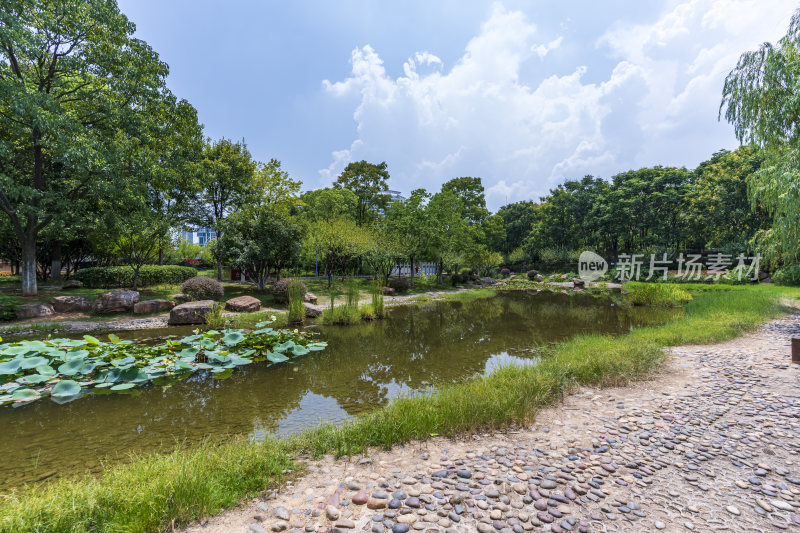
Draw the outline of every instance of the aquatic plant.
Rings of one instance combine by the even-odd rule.
[[[293,280],[287,285],[288,309],[288,322],[291,324],[302,324],[305,315],[304,298],[306,292],[306,287],[300,280]]]
[[[209,371],[219,378],[228,377],[236,367],[262,361],[272,364],[278,364],[313,351],[325,349],[326,343],[314,341],[309,333],[268,328],[270,322],[260,322],[256,331],[247,332],[237,329],[197,331],[193,335],[152,346],[138,345],[110,334],[108,343],[86,334],[82,339],[51,339],[0,344],[0,405],[12,404],[16,407],[49,395],[56,403],[65,403],[78,398],[87,392],[125,391],[151,381],[165,379],[182,379],[197,371]]]
[[[676,307],[693,299],[691,294],[684,289],[675,284],[630,282],[625,284],[624,288],[627,293],[626,299],[631,303],[635,305],[639,305],[669,307]]]
[[[377,282],[374,286],[372,292],[372,300],[371,304],[373,312],[375,317],[381,319],[385,316],[383,287],[381,283]]]

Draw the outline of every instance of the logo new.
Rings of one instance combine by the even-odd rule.
[[[583,251],[579,257],[578,264],[578,269],[579,277],[586,282],[590,282],[600,278],[608,271],[608,265],[604,258],[593,252],[589,251]]]

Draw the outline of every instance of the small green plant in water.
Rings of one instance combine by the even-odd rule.
[[[221,303],[216,303],[205,316],[205,322],[207,329],[213,330],[222,329],[226,326],[226,320],[223,314],[224,305]]]
[[[631,304],[637,305],[667,307],[677,307],[693,299],[690,293],[676,284],[660,283],[651,283],[629,282],[624,285],[624,288],[627,293],[627,299]]]
[[[287,287],[288,305],[288,322],[291,324],[302,324],[305,314],[304,299],[305,289],[303,284],[298,280],[292,280]]]
[[[381,319],[385,317],[384,300],[383,290],[382,286],[378,281],[373,288],[372,295],[372,310],[376,318]]]

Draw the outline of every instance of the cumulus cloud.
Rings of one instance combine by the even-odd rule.
[[[601,51],[613,64],[607,75],[590,64],[558,65],[560,74],[546,72],[544,58],[565,43],[565,35],[543,40],[537,27],[524,13],[495,4],[477,34],[466,45],[462,56],[449,68],[433,51],[417,51],[402,65],[403,75],[390,77],[377,50],[368,45],[352,50],[350,75],[340,82],[323,81],[324,90],[334,97],[355,96],[359,101],[353,115],[358,133],[349,146],[333,153],[330,166],[319,171],[324,179],[333,179],[349,161],[364,159],[389,162],[392,188],[408,191],[418,187],[433,189],[452,177],[467,175],[483,177],[490,207],[497,208],[505,202],[536,198],[566,178],[576,178],[588,173],[605,177],[632,167],[659,164],[694,165],[720,147],[733,144],[729,127],[715,121],[722,81],[742,51],[756,47],[760,41],[777,39],[785,30],[793,8],[778,0],[691,0],[675,3],[650,24],[601,27],[596,35],[574,45]],[[536,83],[529,81],[531,69],[536,75]],[[520,76],[524,66],[528,78]],[[586,72],[596,68],[590,79]]]

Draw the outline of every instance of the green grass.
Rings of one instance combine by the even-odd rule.
[[[322,324],[333,325],[352,325],[361,321],[362,315],[358,306],[348,305],[337,305],[337,306],[324,309],[321,318]]]
[[[300,455],[355,454],[437,434],[452,436],[474,431],[493,430],[534,420],[537,409],[556,403],[561,397],[580,385],[600,386],[621,385],[648,375],[663,362],[666,346],[713,342],[729,339],[787,311],[780,299],[800,297],[800,289],[737,286],[728,288],[686,287],[696,297],[685,306],[685,313],[666,325],[637,328],[627,336],[581,335],[552,347],[537,365],[502,368],[491,374],[442,388],[437,393],[397,399],[386,408],[341,424],[326,424],[283,440],[269,437],[264,443],[248,444],[240,440],[216,445],[211,443],[166,454],[143,456],[126,465],[112,466],[101,476],[39,484],[0,498],[0,531],[152,531],[201,518],[274,485],[291,465],[290,458]]]
[[[692,299],[691,294],[686,290],[677,284],[657,283],[628,282],[624,285],[624,289],[627,293],[626,298],[629,302],[635,305],[640,305],[666,307],[677,307]]]

